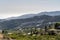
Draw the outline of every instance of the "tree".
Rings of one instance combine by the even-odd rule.
[[[56,23],[55,26],[56,29],[60,29],[60,23]]]
[[[45,32],[47,32],[48,28],[47,30],[47,26],[45,26]]]
[[[2,34],[7,34],[8,32],[6,30],[2,30]]]

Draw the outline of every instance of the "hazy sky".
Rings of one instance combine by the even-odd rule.
[[[19,16],[20,15],[32,13],[45,11],[60,11],[60,0],[0,0],[0,18],[5,18],[13,16]]]

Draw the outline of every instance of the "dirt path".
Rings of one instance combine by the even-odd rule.
[[[0,34],[0,40],[4,40],[8,40],[7,38],[4,39],[4,35],[2,34]],[[12,40],[14,39],[9,38],[9,40]]]
[[[3,38],[3,34],[0,34],[0,40],[4,39]]]

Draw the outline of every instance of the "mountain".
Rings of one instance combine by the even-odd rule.
[[[8,18],[8,20],[6,19],[3,20],[5,21],[0,22],[0,29],[14,29],[18,28],[18,29],[22,27],[26,27],[24,28],[29,27],[37,27],[44,28],[45,25],[49,25],[49,23],[56,22],[60,22],[60,11],[56,11],[52,12],[43,12],[36,14],[30,14],[32,15],[28,14],[30,15],[25,15],[17,17],[12,18]]]
[[[26,14],[21,16],[15,17],[11,17],[6,19],[6,20],[17,19],[23,19],[30,18],[36,16],[47,15],[52,16],[56,16],[60,15],[60,11],[54,11],[50,12],[42,12],[35,14]]]
[[[15,19],[21,19],[30,18],[36,16],[36,14],[26,14],[21,16],[15,17],[11,17],[6,19],[6,20]]]
[[[21,19],[14,19],[1,22],[0,21],[0,25],[4,30],[4,28],[11,29],[12,27],[12,29],[16,27],[30,27],[35,26],[39,24],[40,25],[42,23],[46,23],[48,19],[48,22],[51,18],[52,17],[47,15],[43,15],[41,16],[35,16],[31,18]]]
[[[17,19],[23,19],[30,18],[36,16],[47,15],[51,16],[55,16],[60,15],[60,11],[54,11],[50,12],[42,12],[35,14],[26,14],[21,16],[15,17],[11,17],[6,19],[6,20]]]
[[[37,16],[40,15],[38,16],[42,15],[45,15],[56,16],[60,15],[60,11],[53,11],[51,12],[42,12],[37,14]]]

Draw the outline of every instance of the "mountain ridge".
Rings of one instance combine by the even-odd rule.
[[[40,28],[44,28],[45,25],[48,25],[50,21],[52,23],[52,22],[60,22],[60,16],[59,15],[60,15],[60,11],[57,11],[57,12],[47,12],[47,13],[46,12],[43,12],[43,14],[41,12],[39,16],[37,13],[36,16],[33,16],[28,18],[23,18],[23,19],[17,18],[17,19],[10,19],[10,20],[5,20],[5,21],[0,22],[0,29],[14,29],[15,28],[15,29],[18,28],[18,29],[22,27],[32,27],[33,26],[33,27],[40,27]],[[51,14],[53,13],[54,15]],[[48,15],[47,13],[49,13]],[[38,24],[39,26],[37,26]],[[44,13],[46,13],[44,14]],[[47,14],[47,15],[46,14]],[[57,14],[57,15],[56,15]]]
[[[42,12],[35,14],[26,14],[21,16],[15,17],[6,18],[8,19],[6,20],[13,19],[21,19],[30,18],[36,16],[47,15],[52,16],[56,16],[60,15],[60,11],[54,11],[50,12]]]

